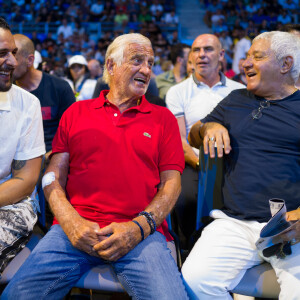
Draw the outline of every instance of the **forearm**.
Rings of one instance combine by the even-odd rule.
[[[199,160],[199,159],[195,153],[192,148],[188,143],[186,140],[187,139],[182,139],[182,145],[183,147],[185,160],[186,164],[190,165],[191,166],[195,169],[197,168],[197,164]]]
[[[8,180],[0,185],[0,207],[13,204],[18,202],[26,198],[26,197],[31,195],[33,191],[35,186],[35,182],[29,182],[29,183],[22,178],[15,177],[17,178],[12,178]]]
[[[200,132],[200,128],[202,132],[202,130],[205,124],[200,121],[197,121],[192,127],[190,131],[188,136],[188,140],[191,146],[199,149],[203,142],[203,137]]]
[[[51,185],[44,188],[44,193],[47,200],[49,204],[51,210],[64,231],[67,234],[73,226],[72,225],[79,221],[81,217],[73,207],[67,198],[64,190],[58,182],[59,181],[54,181]]]
[[[0,184],[0,207],[13,204],[18,202],[22,200],[31,195],[34,189],[39,177],[41,166],[42,158],[38,157],[27,161],[26,160],[20,161],[14,161],[12,165],[12,178]]]
[[[66,196],[65,190],[68,173],[69,163],[69,155],[66,153],[54,155],[49,166],[46,171],[44,176],[48,176],[47,174],[51,173],[54,174],[54,181],[44,187],[44,193],[46,198],[53,213],[63,229],[66,233],[71,227],[72,229],[71,223],[75,224],[81,218],[80,216],[70,203]]]
[[[152,213],[157,226],[160,226],[165,219],[172,210],[176,203],[181,191],[181,184],[180,173],[177,171],[171,170],[173,171],[164,171],[166,172],[163,177],[164,178],[161,183],[159,187],[158,191],[156,195],[151,202],[145,209],[146,212]]]

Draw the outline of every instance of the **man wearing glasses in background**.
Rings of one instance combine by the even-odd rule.
[[[229,292],[235,287],[248,269],[265,261],[269,262],[275,270],[281,289],[279,299],[300,299],[300,243],[292,244],[291,254],[283,258],[287,253],[278,252],[268,258],[256,249],[255,243],[259,238],[261,229],[271,217],[268,199],[277,198],[286,199],[289,220],[296,219],[299,211],[300,199],[300,93],[294,86],[299,77],[300,65],[300,39],[293,34],[281,32],[266,32],[255,38],[243,65],[247,79],[247,88],[234,91],[230,94],[205,118],[194,125],[190,133],[189,140],[192,146],[198,147],[203,143],[205,153],[215,156],[215,144],[218,157],[224,156],[224,180],[222,188],[224,209],[212,211],[211,215],[215,220],[205,228],[184,265],[182,271],[192,299],[231,299]]]

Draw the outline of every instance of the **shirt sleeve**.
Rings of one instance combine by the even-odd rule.
[[[176,119],[169,111],[165,109],[165,115],[160,119],[164,120],[162,131],[162,135],[160,143],[159,152],[159,170],[160,172],[168,170],[177,170],[182,174],[183,168],[184,170],[185,164],[184,155],[182,145],[178,124]]]
[[[167,108],[172,112],[175,117],[179,117],[184,116],[184,109],[182,99],[183,98],[178,91],[178,86],[174,86],[169,89],[166,95],[166,100]]]
[[[18,143],[14,159],[17,160],[26,160],[38,157],[45,154],[45,149],[43,127],[41,109],[40,104],[38,100],[35,96],[31,95],[33,98],[29,107],[24,113],[26,113],[26,117],[24,119],[24,123],[22,127],[21,132],[20,138]]]

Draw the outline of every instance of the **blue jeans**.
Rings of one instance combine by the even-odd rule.
[[[96,265],[105,264],[106,262],[99,258],[91,256],[73,247],[69,240],[59,225],[54,225],[46,235],[39,243],[8,285],[1,296],[1,300],[8,299],[20,299],[24,300],[29,299],[62,299],[74,285],[84,273]],[[172,257],[164,236],[159,231],[149,236],[126,255],[115,262],[110,263],[114,269],[120,281],[130,296],[134,299],[181,299],[179,300],[188,299],[183,283],[182,278]]]

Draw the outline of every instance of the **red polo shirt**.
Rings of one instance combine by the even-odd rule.
[[[104,98],[108,91],[103,91],[98,98],[74,103],[63,115],[51,148],[53,153],[69,152],[70,156],[68,180],[66,186],[67,196],[74,207],[82,217],[98,223],[101,228],[113,222],[122,222],[131,220],[150,203],[158,191],[157,187],[160,182],[160,172],[167,170],[177,170],[182,173],[184,166],[184,156],[177,121],[171,112],[166,108],[151,104],[143,97],[140,105],[128,109],[121,114],[118,108]],[[166,221],[157,229],[170,240]]]

